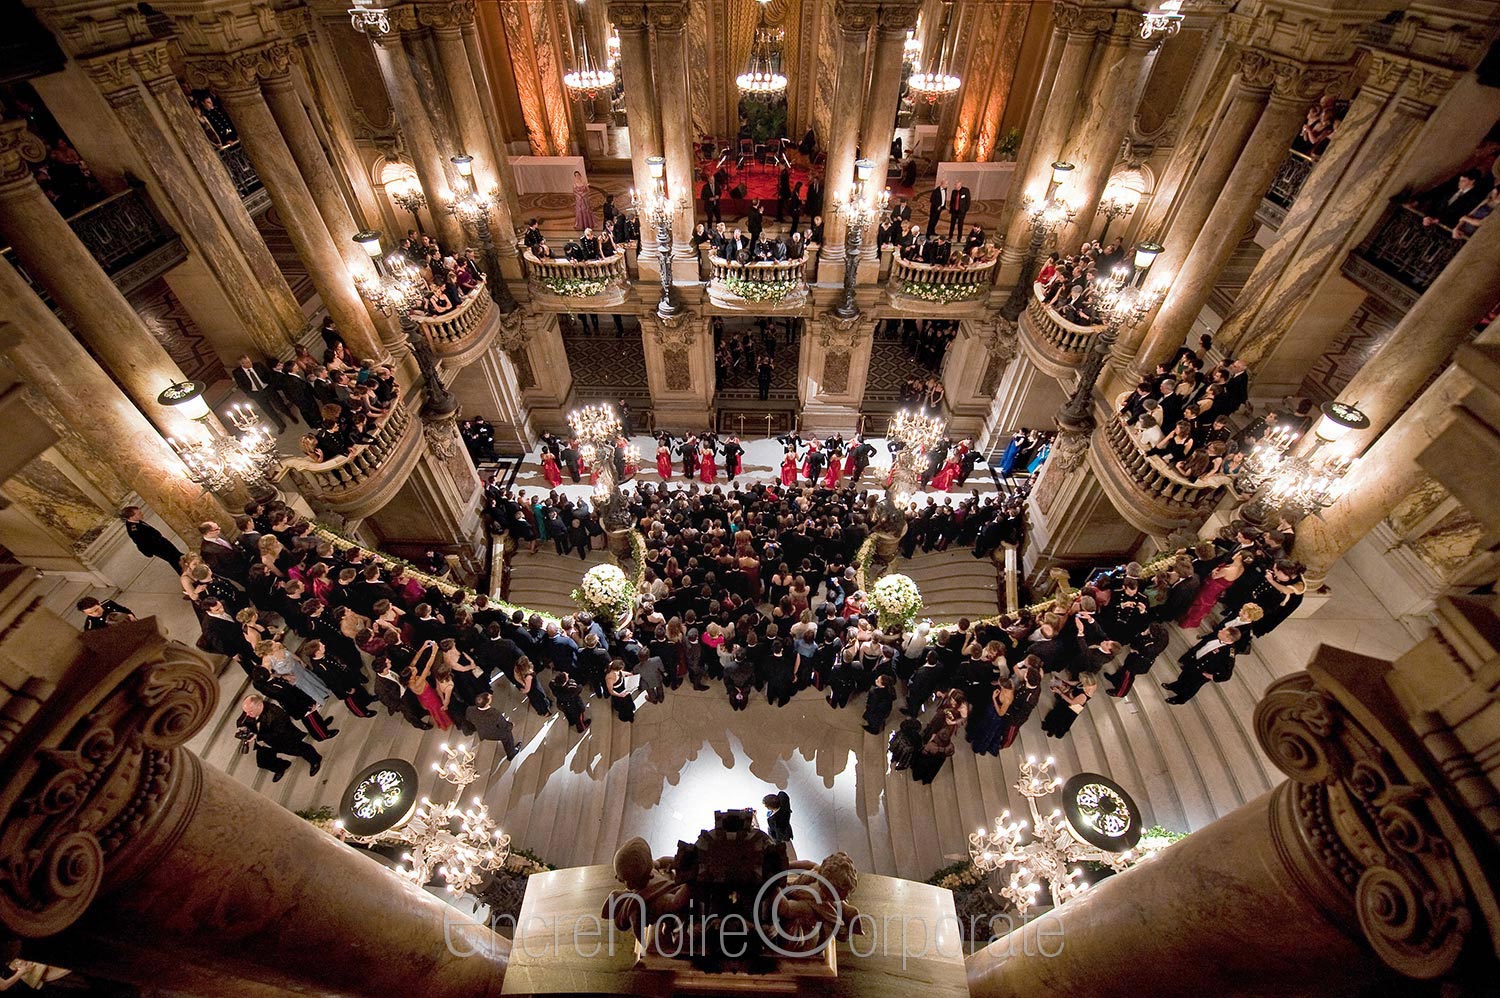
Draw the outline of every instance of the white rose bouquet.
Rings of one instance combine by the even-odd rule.
[[[605,564],[594,567],[585,574],[580,587],[572,591],[571,597],[578,606],[596,616],[612,621],[617,620],[634,608],[635,586],[618,566]]]
[[[869,604],[876,612],[879,627],[883,630],[892,630],[898,625],[904,628],[909,626],[922,611],[923,601],[917,585],[908,576],[900,574],[889,574],[878,579],[871,588]]]

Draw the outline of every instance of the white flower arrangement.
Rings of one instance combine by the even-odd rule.
[[[938,284],[916,281],[904,281],[901,292],[905,296],[936,304],[948,304],[973,298],[986,290],[982,284]]]
[[[617,620],[633,608],[636,587],[617,565],[606,564],[594,567],[584,575],[580,587],[572,591],[571,597],[580,608],[608,620]]]
[[[543,286],[553,294],[564,297],[594,297],[604,292],[608,286],[607,281],[578,277],[561,277],[549,276],[542,280]]]
[[[763,281],[733,276],[723,278],[722,283],[729,292],[746,301],[767,302],[778,302],[784,299],[798,288],[800,282],[791,280],[779,281]]]
[[[878,623],[882,630],[891,630],[897,625],[908,627],[922,611],[923,601],[918,587],[907,575],[891,574],[882,577],[876,581],[870,591],[870,604],[877,614]]]

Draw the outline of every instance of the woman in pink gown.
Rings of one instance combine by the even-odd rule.
[[[781,467],[780,479],[783,486],[789,488],[795,486],[798,476],[798,464],[795,452],[787,449]]]
[[[1199,626],[1212,610],[1222,595],[1244,572],[1245,566],[1241,555],[1237,554],[1229,562],[1214,569],[1199,589],[1195,599],[1177,621],[1180,626],[1187,629],[1193,629]]]
[[[575,227],[581,234],[583,230],[594,228],[596,224],[595,217],[589,201],[589,188],[580,171],[575,170],[573,174],[573,185],[572,190],[575,197]]]
[[[950,490],[956,482],[960,469],[958,461],[950,457],[944,464],[938,474],[933,477],[931,484],[932,490],[946,492]]]
[[[562,483],[562,476],[556,460],[549,451],[544,451],[541,458],[542,472],[545,479],[551,488],[556,488]]]
[[[699,473],[700,481],[706,484],[713,484],[716,478],[717,470],[714,452],[706,447],[700,455]]]

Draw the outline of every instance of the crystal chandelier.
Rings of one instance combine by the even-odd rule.
[[[281,470],[276,438],[262,422],[259,413],[251,406],[237,403],[230,407],[229,417],[238,436],[231,436],[209,421],[211,411],[202,396],[206,386],[202,382],[186,381],[173,384],[158,395],[158,402],[173,409],[192,421],[189,430],[181,436],[168,438],[168,443],[182,461],[188,478],[205,490],[218,493],[232,489],[238,481],[256,497],[274,492]]]
[[[925,406],[916,411],[905,409],[898,411],[890,426],[889,436],[902,444],[895,455],[889,484],[886,491],[886,500],[889,507],[897,509],[907,503],[919,484],[919,464],[923,454],[943,441],[947,425],[941,416],[927,413]]]
[[[1370,425],[1368,417],[1355,406],[1337,402],[1323,404],[1320,419],[1314,429],[1314,441],[1304,453],[1295,447],[1301,435],[1284,427],[1275,428],[1251,450],[1235,479],[1237,491],[1253,496],[1240,510],[1241,517],[1254,524],[1267,523],[1272,515],[1286,515],[1296,519],[1320,512],[1338,502],[1344,479],[1353,463],[1353,458],[1345,454],[1318,455],[1323,444],[1336,442],[1351,430],[1364,429]]]
[[[1140,30],[1141,38],[1150,39],[1158,36],[1169,37],[1178,34],[1185,16],[1181,12],[1184,0],[1164,0],[1158,7],[1144,14]]]
[[[787,77],[778,71],[778,62],[773,44],[779,35],[768,27],[765,20],[765,10],[769,0],[756,0],[762,6],[759,12],[747,70],[736,77],[737,87],[742,96],[756,98],[773,98],[785,92],[788,83]]]
[[[427,286],[414,265],[400,252],[382,256],[379,232],[365,231],[356,234],[355,239],[366,251],[376,268],[376,275],[363,274],[355,276],[355,283],[360,295],[383,314],[405,316],[421,305],[426,296]]]
[[[961,79],[952,73],[950,63],[952,56],[949,43],[949,31],[953,14],[952,0],[945,0],[943,21],[941,25],[937,58],[931,71],[913,72],[908,79],[907,87],[914,97],[924,99],[930,106],[957,92],[961,85]]]
[[[915,67],[920,60],[922,48],[922,41],[916,37],[916,30],[908,30],[903,48],[903,59],[908,66]]]
[[[1086,892],[1091,886],[1082,880],[1080,863],[1095,862],[1120,872],[1154,853],[1153,843],[1137,848],[1142,830],[1138,810],[1126,792],[1107,778],[1094,774],[1079,774],[1065,784],[1054,774],[1052,757],[1040,763],[1030,756],[1020,765],[1020,776],[1014,787],[1027,801],[1030,818],[1013,818],[1007,809],[995,822],[993,829],[980,829],[969,836],[970,859],[978,869],[991,875],[991,890],[1012,904],[1022,917],[1035,904],[1045,881],[1054,908]],[[1061,787],[1067,806],[1043,815],[1037,801],[1058,791]]]
[[[457,788],[453,800],[441,804],[424,797],[402,822],[370,836],[352,833],[342,820],[336,825],[342,839],[364,845],[400,842],[408,846],[397,872],[421,887],[439,877],[454,895],[472,891],[503,866],[510,853],[510,837],[501,831],[477,795],[466,808],[461,801],[465,789],[478,779],[474,749],[463,743],[456,745],[443,744],[444,761],[432,764],[439,778]],[[377,772],[354,788],[351,807],[356,817],[364,818],[398,804],[403,791],[399,772]]]
[[[578,101],[592,101],[614,86],[615,75],[611,69],[596,66],[588,50],[588,32],[583,11],[585,0],[578,0],[581,61],[579,65],[563,75],[563,84],[571,98]]]

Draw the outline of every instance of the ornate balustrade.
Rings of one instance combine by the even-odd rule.
[[[1022,344],[1032,362],[1051,377],[1071,383],[1078,367],[1092,347],[1096,337],[1106,328],[1103,324],[1089,326],[1072,323],[1042,302],[1039,286],[1034,286],[1026,310],[1022,315],[1019,324]]]
[[[270,206],[269,195],[241,143],[237,141],[228,145],[217,147],[217,153],[230,178],[250,214],[256,214]]]
[[[413,319],[431,345],[435,354],[450,369],[461,367],[476,357],[486,349],[499,327],[498,314],[485,282],[481,281],[479,285],[465,297],[457,308],[439,315],[414,315]]]
[[[612,256],[590,261],[572,261],[561,258],[537,258],[528,248],[523,255],[532,294],[544,301],[571,309],[586,309],[621,304],[630,289],[624,250],[619,250]]]
[[[1462,241],[1453,239],[1449,228],[1440,225],[1424,226],[1421,212],[1393,203],[1362,245],[1349,256],[1343,268],[1346,276],[1401,311],[1407,310],[1429,286],[1463,245]]]
[[[898,257],[892,261],[888,287],[891,303],[902,308],[932,311],[924,306],[980,303],[986,300],[993,281],[998,257],[980,263],[932,264],[904,260]]]
[[[1117,411],[1100,414],[1100,425],[1094,436],[1091,460],[1105,490],[1122,516],[1143,532],[1158,535],[1201,521],[1218,505],[1226,490],[1227,479],[1218,475],[1191,481],[1176,472],[1162,458],[1149,455],[1145,446],[1119,416]]]
[[[759,310],[797,307],[805,303],[807,296],[805,274],[806,260],[738,262],[711,255],[708,294],[711,301],[720,306],[739,308],[753,306]]]
[[[317,463],[301,458],[291,458],[283,462],[303,496],[316,508],[329,510],[350,519],[362,518],[379,510],[398,492],[416,463],[421,451],[420,419],[413,416],[412,407],[420,404],[420,399],[402,399],[376,427],[373,440],[369,444],[355,446],[348,454]]]
[[[1263,199],[1263,203],[1258,216],[1262,221],[1278,229],[1314,168],[1316,161],[1307,155],[1295,150],[1289,150]]]

